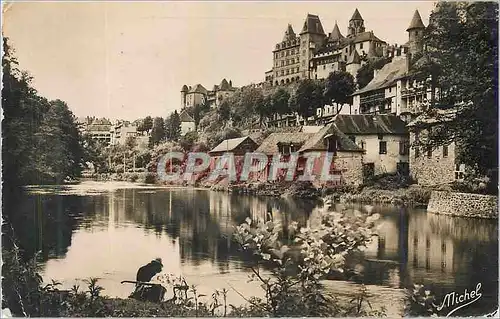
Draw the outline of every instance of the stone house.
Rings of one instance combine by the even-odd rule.
[[[298,151],[307,140],[314,136],[315,133],[297,132],[292,133],[273,133],[268,136],[255,151],[257,153],[262,153],[268,156],[268,162],[265,168],[263,167],[264,163],[260,163],[259,172],[253,175],[254,176],[253,180],[257,180],[264,181],[268,179],[273,158],[276,154],[280,154],[285,162],[287,161],[290,154]],[[309,126],[308,128],[305,130],[309,130]]]
[[[320,182],[320,184],[329,185],[335,184],[338,185],[353,185],[357,186],[363,183],[363,155],[365,151],[357,145],[343,133],[338,129],[335,123],[329,123],[307,140],[298,151],[302,157],[299,161],[299,171],[304,170],[305,164],[305,156],[311,153],[319,153],[320,157],[315,160],[313,167],[313,175],[321,176],[323,167],[327,153],[332,153],[333,157],[332,164],[329,169],[329,174],[334,175],[339,175],[337,180],[330,182]]]
[[[191,115],[184,109],[183,109],[179,115],[181,124],[181,135],[183,136],[187,134],[188,132],[195,131],[195,122]]]
[[[409,159],[411,176],[416,180],[418,184],[430,186],[433,185],[447,184],[456,181],[462,181],[465,173],[465,165],[458,162],[457,158],[458,148],[455,142],[435,148],[427,147],[424,142],[429,129],[430,131],[444,121],[451,121],[455,115],[454,111],[440,110],[435,110],[436,115],[431,118],[424,114],[420,115],[408,124],[408,128],[410,137],[410,146],[411,144]]]
[[[220,105],[224,99],[232,95],[238,89],[232,86],[232,80],[228,81],[224,78],[219,85],[214,85],[212,90],[207,90],[203,85],[199,84],[194,85],[193,87],[185,85],[181,88],[181,107],[192,107],[196,105],[203,105],[206,101],[210,107],[216,107]]]
[[[248,136],[243,137],[224,140],[210,151],[209,152],[211,159],[210,166],[210,170],[213,170],[216,166],[217,161],[226,153],[232,153],[234,157],[235,164],[237,165],[237,169],[239,169],[244,159],[246,153],[253,152],[258,148],[258,144],[254,140]]]
[[[373,174],[377,175],[385,173],[399,173],[407,175],[409,170],[409,133],[404,122],[398,117],[394,115],[356,115],[338,115],[333,121],[338,129],[348,137],[353,142],[366,152],[363,157],[363,162],[369,175]]]

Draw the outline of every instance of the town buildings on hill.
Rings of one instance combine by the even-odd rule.
[[[223,99],[231,95],[235,92],[237,88],[233,87],[231,79],[229,82],[224,78],[219,85],[214,85],[212,90],[207,90],[203,85],[199,84],[192,86],[183,85],[181,89],[181,108],[189,107],[193,107],[196,105],[202,105],[206,103],[211,107],[215,107],[219,106]]]

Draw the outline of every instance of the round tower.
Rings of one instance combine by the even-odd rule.
[[[411,21],[410,25],[407,29],[409,36],[409,53],[414,56],[415,54],[423,51],[423,41],[425,26],[422,21],[421,17],[417,9],[416,10]]]
[[[181,89],[181,106],[184,107],[186,106],[186,94],[187,96],[188,89],[187,85],[183,85]]]

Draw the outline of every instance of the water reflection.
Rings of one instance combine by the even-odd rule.
[[[243,259],[231,238],[234,227],[249,217],[266,221],[271,218],[286,225],[295,220],[302,225],[312,225],[320,212],[315,203],[285,199],[277,199],[236,196],[203,190],[143,188],[116,189],[90,196],[73,192],[61,196],[55,193],[30,195],[17,209],[21,212],[18,222],[25,225],[21,234],[22,244],[29,255],[41,249],[44,266],[44,279],[52,278],[70,284],[77,278],[99,277],[107,295],[128,296],[131,288],[118,284],[122,280],[134,278],[137,268],[156,256],[165,260],[165,271],[185,275],[190,282],[203,286],[210,292],[214,289],[235,286],[245,295],[258,295],[258,287],[246,284],[247,260]],[[475,306],[488,308],[495,306],[498,293],[498,228],[495,221],[476,219],[465,219],[429,214],[422,210],[407,210],[390,207],[375,207],[375,211],[381,214],[379,225],[379,238],[372,243],[358,262],[363,268],[356,280],[367,283],[397,287],[408,287],[415,283],[431,284],[440,294],[474,288],[479,281],[483,284],[483,297]],[[347,207],[363,210],[363,207]]]

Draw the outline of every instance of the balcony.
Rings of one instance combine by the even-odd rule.
[[[401,96],[404,97],[412,96],[413,95],[418,95],[425,94],[429,91],[425,88],[427,87],[419,86],[418,87],[402,88],[401,92]]]
[[[376,103],[377,102],[383,101],[385,98],[385,94],[384,92],[381,92],[373,94],[363,97],[360,98],[360,104]]]

